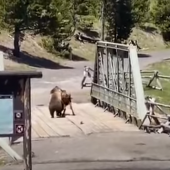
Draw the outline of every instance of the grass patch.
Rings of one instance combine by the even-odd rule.
[[[139,45],[142,49],[142,50],[149,51],[156,51],[165,50],[166,48],[170,48],[170,44],[166,44],[163,39],[159,32],[154,26],[147,24],[141,28],[133,28],[132,32],[129,38],[130,39],[137,40]],[[73,50],[73,54],[76,56],[78,56],[83,59],[88,60],[94,61],[95,56],[96,46],[95,44],[91,44],[86,42],[84,44],[74,40],[74,38],[73,37],[70,43],[70,44]],[[95,30],[100,36],[100,29],[96,29],[99,28],[100,24],[101,23],[97,23],[95,26],[94,32]],[[84,32],[85,34],[89,36],[88,33]]]
[[[36,68],[27,66],[28,65],[24,65],[20,64],[16,65],[12,64],[14,65],[5,65],[5,71],[36,71]]]
[[[143,49],[147,50],[151,50],[152,52],[152,50],[165,49],[167,47],[162,37],[159,33],[154,30],[154,28],[143,27],[141,28],[133,28],[133,30],[129,38],[129,39],[133,39],[138,41],[139,46]]]
[[[80,60],[78,61],[83,60],[94,61],[95,58],[96,44],[92,44],[85,42],[84,44],[78,41],[75,41],[73,38],[70,43],[73,50],[72,53],[73,51],[73,55],[78,59],[75,59],[76,60]],[[73,61],[74,59],[74,58],[73,56]]]
[[[162,103],[170,105],[170,79],[163,79],[161,78],[159,79],[163,88],[163,91],[152,89],[144,87],[145,93],[145,95],[149,95],[156,98],[156,101]],[[163,75],[170,76],[170,60],[164,60],[164,61],[152,64],[148,66],[148,70],[158,70],[160,75]]]
[[[0,167],[4,165],[5,163],[5,161],[4,160],[0,158]]]

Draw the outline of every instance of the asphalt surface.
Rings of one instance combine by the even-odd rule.
[[[65,163],[41,164],[33,165],[33,170],[169,170],[170,164],[170,162],[149,161],[138,161],[136,162],[99,162],[81,163]],[[14,166],[10,167],[2,167],[1,170],[22,170],[25,168],[22,166]]]
[[[113,169],[149,169],[147,170],[159,169],[161,170],[170,168],[170,154],[169,150],[170,146],[170,139],[167,135],[161,134],[147,134],[141,131],[140,133],[134,132],[128,132],[124,133],[120,132],[101,134],[94,134],[89,136],[85,136],[73,138],[56,138],[46,139],[38,141],[33,141],[33,151],[35,155],[33,158],[33,166],[35,170],[42,168],[42,170],[50,170],[54,169],[67,170],[93,170],[98,169],[102,170]],[[22,165],[12,165],[1,168],[3,170],[12,170],[12,168],[18,170],[22,169]],[[14,145],[13,148],[21,155],[23,154],[22,149],[22,145]]]

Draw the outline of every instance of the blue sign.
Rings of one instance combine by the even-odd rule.
[[[13,96],[11,95],[0,95],[0,136],[3,135],[12,135],[14,131],[14,109]]]

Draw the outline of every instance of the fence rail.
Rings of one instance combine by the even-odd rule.
[[[155,99],[150,97],[146,97],[146,103],[145,103],[147,108],[147,112],[144,118],[141,123],[140,128],[139,126],[140,130],[142,128],[146,130],[146,132],[150,133],[152,131],[159,133],[167,132],[170,136],[170,105],[167,105],[160,103],[155,102]],[[147,125],[143,124],[148,117],[150,123]],[[167,111],[164,111],[168,109],[168,113]]]
[[[102,102],[106,103],[115,108],[133,115],[135,114],[137,109],[136,106],[136,99],[134,98],[132,98],[124,94],[118,92],[114,90],[112,90],[106,87],[93,83],[92,82],[91,92],[91,96],[101,101]],[[133,106],[132,103],[132,102],[134,102]],[[136,115],[135,115],[136,117],[138,116]]]

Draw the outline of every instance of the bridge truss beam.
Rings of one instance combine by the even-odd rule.
[[[102,107],[106,110],[113,111],[117,115],[123,116],[129,121],[135,121],[139,127],[141,125],[136,122],[141,122],[137,120],[143,120],[147,112],[145,104],[144,93],[141,76],[136,47],[121,44],[105,42],[100,40],[97,45],[96,55],[94,69],[94,75],[92,84],[91,89],[91,99],[92,103]]]

